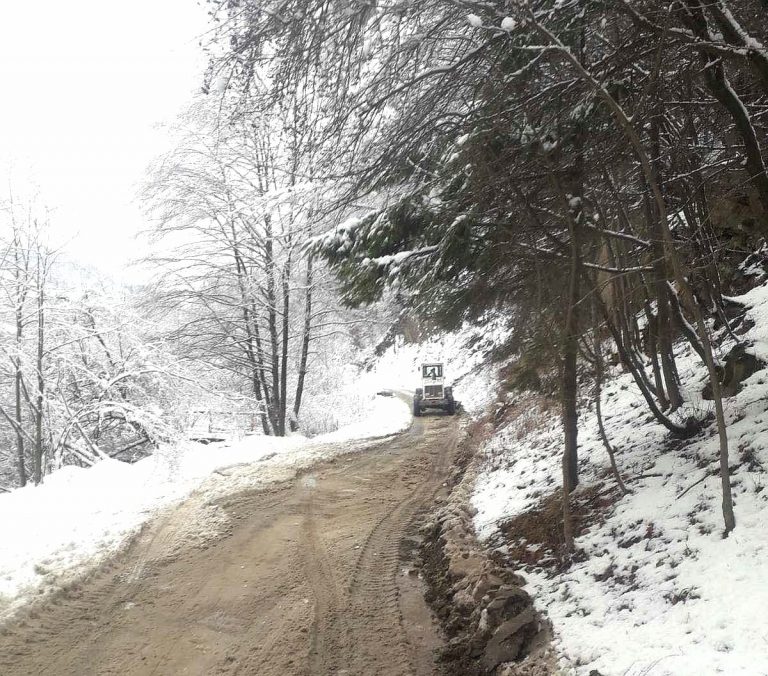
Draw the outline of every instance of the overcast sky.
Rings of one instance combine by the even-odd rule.
[[[0,115],[0,165],[4,197],[8,166],[13,166],[14,181],[21,184],[34,175],[46,203],[55,208],[53,223],[62,240],[71,240],[68,249],[77,257],[119,277],[132,276],[123,270],[129,259],[141,251],[132,237],[145,225],[134,197],[148,163],[168,146],[166,135],[157,125],[172,121],[199,88],[205,63],[197,40],[206,29],[205,12],[195,0],[23,0],[4,3],[0,14],[0,79],[4,91]]]

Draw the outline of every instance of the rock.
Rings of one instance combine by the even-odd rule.
[[[465,590],[459,590],[453,597],[453,603],[460,611],[471,610],[474,606],[474,600],[471,594]]]
[[[724,366],[720,369],[721,375],[721,389],[723,397],[731,397],[738,393],[744,380],[765,367],[764,363],[754,355],[746,351],[746,346],[741,343],[732,348],[724,360]],[[712,400],[712,388],[711,383],[707,383],[702,392],[703,399]]]
[[[476,582],[472,591],[472,596],[476,603],[479,603],[482,599],[490,590],[499,588],[502,586],[503,582],[500,577],[492,574],[486,573]]]
[[[431,535],[437,527],[437,523],[430,521],[425,524],[419,528],[419,532],[423,535]]]
[[[526,579],[512,568],[506,567],[500,571],[508,585],[520,587],[524,587],[527,583]]]
[[[734,346],[725,359],[725,363],[723,383],[723,396],[733,396],[739,391],[741,383],[746,379],[758,371],[764,368],[765,364],[753,354],[747,352],[746,347],[742,344]]]
[[[428,586],[427,598],[450,641],[440,651],[439,659],[446,668],[446,674],[491,674],[504,667],[503,661],[530,659],[532,647],[542,632],[529,595],[520,588],[526,582],[515,570],[501,565],[478,540],[473,521],[477,511],[470,502],[476,474],[472,465],[467,469],[457,467],[449,496],[433,512],[427,525],[419,531],[425,536],[420,548],[424,562],[422,574]],[[536,671],[535,676],[543,676],[552,670]],[[525,671],[525,676],[534,676],[534,672]]]
[[[743,303],[727,298],[722,298],[722,307],[724,318],[733,329],[743,320],[747,312],[747,308]],[[719,314],[714,317],[713,326],[713,330],[718,330],[724,326],[722,318]]]
[[[487,644],[483,658],[483,665],[490,673],[501,663],[514,661],[519,655],[524,644],[536,630],[535,613],[533,607],[528,607],[516,616],[506,621],[496,629]]]
[[[491,626],[498,626],[508,619],[516,616],[526,609],[532,606],[532,600],[528,593],[523,589],[516,587],[502,586],[493,596],[493,598],[487,606],[488,613]]]
[[[751,317],[745,317],[737,326],[732,328],[733,332],[737,335],[744,335],[755,326],[755,322]]]
[[[482,569],[484,561],[482,555],[475,552],[464,552],[468,555],[465,557],[462,556],[450,559],[448,571],[450,578],[455,580],[478,572]]]
[[[472,583],[471,579],[464,577],[456,581],[451,587],[452,593],[457,593],[461,591],[466,591]]]
[[[488,616],[487,609],[483,609],[481,612],[480,617],[477,628],[478,632],[482,633],[488,630],[489,626],[488,625]]]

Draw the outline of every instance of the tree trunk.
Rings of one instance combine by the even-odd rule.
[[[241,255],[237,241],[234,223],[230,223],[233,239],[233,253],[240,296],[240,300],[246,337],[245,351],[247,360],[251,369],[251,384],[255,398],[260,406],[259,414],[264,434],[269,436],[272,432],[269,422],[267,411],[269,403],[269,394],[266,387],[262,382],[264,369],[263,356],[261,352],[256,319],[252,312],[252,300],[247,288],[247,269]]]
[[[271,352],[270,356],[272,387],[272,400],[269,409],[273,428],[277,436],[283,436],[285,432],[281,429],[279,412],[281,408],[280,397],[279,355],[280,351],[278,338],[277,319],[276,273],[274,255],[274,245],[271,218],[265,217],[265,272],[267,280],[267,313]]]
[[[313,263],[313,256],[311,252],[307,258],[305,304],[305,311],[301,351],[298,373],[298,377],[293,409],[294,416],[293,417],[292,425],[297,425],[302,400],[307,369],[311,331],[312,307]]]
[[[27,482],[27,476],[25,462],[25,445],[22,430],[23,422],[22,395],[23,377],[20,354],[23,327],[22,323],[21,308],[17,306],[16,317],[16,344],[17,354],[14,360],[14,386],[16,433],[16,446],[18,473],[20,486],[25,486]]]
[[[676,292],[672,286],[668,284],[669,294],[671,301],[673,311],[683,334],[686,338],[691,346],[701,359],[704,364],[706,364],[706,358],[705,351],[700,340],[696,334],[696,330],[692,327],[684,315]]]
[[[658,353],[658,321],[657,316],[653,313],[649,302],[646,299],[645,306],[645,312],[648,324],[648,351],[651,362],[652,370],[656,387],[656,395],[661,409],[666,410],[670,407],[665,392],[659,364]]]
[[[748,34],[746,30],[740,25],[723,0],[718,0],[714,2],[708,2],[707,7],[728,42],[743,49],[750,64],[761,83],[765,93],[768,94],[768,57],[761,45],[757,46],[758,41]],[[768,2],[764,1],[768,8]]]
[[[758,138],[746,107],[732,88],[727,78],[722,62],[709,62],[705,68],[706,81],[715,98],[728,110],[744,143],[745,163],[749,180],[758,193],[760,199],[765,209],[768,210],[768,175],[763,159]]]
[[[677,380],[677,370],[674,360],[668,299],[666,292],[666,285],[663,281],[654,285],[657,293],[658,320],[657,325],[658,331],[657,335],[661,368],[664,378],[665,388],[668,395],[669,408],[672,412],[676,410],[683,404]]]
[[[595,329],[594,351],[595,359],[595,390],[594,392],[596,416],[600,438],[608,454],[613,475],[622,493],[627,495],[628,491],[622,479],[616,463],[614,450],[607,436],[603,422],[601,406],[601,399],[602,385],[604,374],[604,364],[602,354],[602,350],[597,329]]]
[[[563,358],[561,392],[562,410],[562,419],[564,434],[564,450],[563,461],[564,483],[569,492],[578,485],[578,422],[577,399],[578,313],[580,265],[580,246],[575,219],[571,219],[573,224],[571,228],[571,261],[567,294],[565,322],[563,330]]]
[[[281,273],[282,293],[282,320],[281,351],[280,394],[279,422],[280,434],[284,436],[287,430],[286,426],[287,404],[287,378],[288,368],[289,334],[290,290],[289,282],[290,278],[291,254],[289,254]]]
[[[641,365],[636,364],[623,344],[621,336],[611,319],[607,309],[598,296],[597,300],[604,320],[613,338],[622,361],[630,371],[647,404],[649,409],[659,423],[672,432],[682,436],[688,435],[691,431],[684,427],[676,424],[661,412],[652,394],[647,387],[646,379],[640,375]]]
[[[768,211],[768,174],[764,163],[758,138],[747,109],[730,84],[723,65],[722,59],[713,57],[706,49],[706,45],[710,40],[709,30],[703,8],[699,0],[688,0],[686,4],[689,11],[683,14],[683,18],[693,32],[702,42],[700,49],[705,62],[704,73],[707,86],[718,101],[729,113],[744,144],[745,164],[749,180],[757,192],[763,206]]]
[[[696,315],[697,325],[705,355],[710,378],[712,385],[712,394],[715,408],[719,440],[719,458],[722,493],[722,509],[726,536],[734,529],[736,525],[730,480],[728,439],[723,407],[721,386],[719,380],[719,375],[715,367],[711,344],[701,312],[697,310]]]
[[[35,485],[39,485],[42,480],[44,446],[43,431],[44,401],[44,391],[45,383],[43,370],[45,325],[44,302],[45,302],[43,272],[40,267],[41,263],[38,257],[42,254],[38,252],[37,287],[37,353],[36,357],[37,377],[37,386],[35,420],[35,448],[33,472]]]

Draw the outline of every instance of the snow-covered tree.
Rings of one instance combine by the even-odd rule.
[[[155,300],[177,320],[168,338],[182,346],[186,354],[232,374],[233,385],[251,396],[264,434],[283,435],[298,426],[314,344],[336,330],[338,322],[331,283],[325,266],[320,264],[307,242],[326,224],[327,186],[313,175],[311,148],[298,115],[264,117],[257,123],[223,125],[202,106],[193,113],[176,149],[158,163],[145,195],[156,226],[151,236],[166,252],[154,257],[161,270],[156,286]]]

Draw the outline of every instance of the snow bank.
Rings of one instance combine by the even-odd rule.
[[[206,481],[214,472],[225,473],[216,490],[239,490],[255,484],[288,478],[297,467],[355,448],[341,443],[382,437],[402,431],[410,425],[410,408],[399,399],[369,395],[366,418],[333,433],[311,439],[300,436],[282,438],[250,436],[233,443],[202,444],[188,443],[159,449],[154,455],[132,465],[114,460],[106,460],[89,469],[66,467],[48,476],[41,487],[30,486],[0,496],[0,620],[31,596],[55,585],[63,574],[76,574],[81,569],[96,564],[121,547],[125,541],[160,510],[181,500],[197,489],[206,490]],[[251,471],[230,474],[230,469],[244,466]]]
[[[319,441],[325,444],[343,442],[360,439],[373,438],[385,436],[407,429],[411,422],[411,414],[409,406],[400,399],[394,396],[377,396],[375,414],[369,417],[347,425],[334,432],[329,433],[313,439],[314,443]]]
[[[631,378],[623,374],[606,385],[602,404],[608,433],[617,450],[618,465],[633,494],[619,499],[604,519],[576,540],[576,546],[586,554],[561,575],[542,565],[529,567],[526,576],[538,607],[552,619],[565,673],[587,675],[594,670],[605,676],[700,676],[704,674],[768,674],[768,531],[764,526],[768,507],[768,374],[762,370],[746,381],[741,393],[725,401],[731,451],[737,528],[724,541],[717,468],[718,446],[714,426],[689,443],[677,443],[651,418]],[[472,501],[478,511],[475,522],[478,533],[494,544],[498,523],[527,511],[561,484],[561,432],[557,409],[521,396],[520,415],[487,444],[485,468],[476,485]],[[608,492],[614,481],[608,475],[609,461],[599,439],[594,411],[583,411],[580,421],[580,468],[583,484],[576,492],[597,486]],[[698,358],[681,346],[678,354],[682,380],[694,389],[685,393],[688,404],[681,415],[703,415],[712,405],[699,397],[707,375]],[[761,287],[737,299],[750,305],[757,325],[746,336],[757,356],[768,359],[768,288]]]

